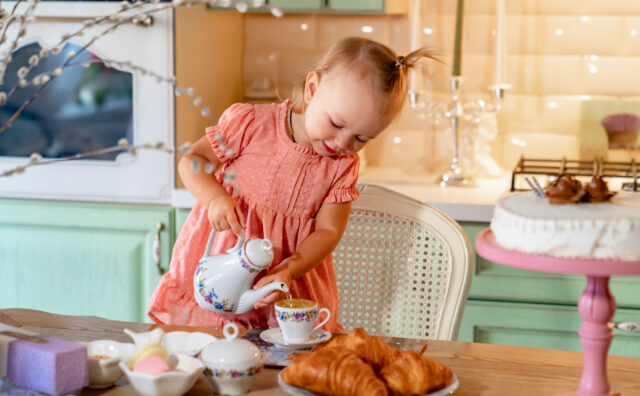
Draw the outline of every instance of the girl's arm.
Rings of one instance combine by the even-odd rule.
[[[221,163],[211,147],[207,137],[203,136],[191,146],[190,150],[183,156],[178,165],[178,172],[186,188],[193,194],[200,204],[208,209],[208,218],[214,229],[221,231],[231,228],[238,236],[241,232],[240,226],[245,227],[244,217],[236,203],[228,194],[224,187],[217,180],[213,174],[207,174],[203,169],[205,164],[209,162],[214,166],[216,171],[220,168]],[[199,162],[198,170],[194,172],[191,165],[194,160]]]
[[[351,202],[338,204],[323,204],[316,217],[315,229],[300,245],[296,251],[279,265],[258,281],[254,287],[256,289],[274,281],[280,281],[290,285],[292,281],[314,268],[320,263],[332,252],[339,242],[346,228],[351,208]],[[282,292],[276,291],[262,298],[255,304],[255,308],[260,308],[276,302],[283,298]]]

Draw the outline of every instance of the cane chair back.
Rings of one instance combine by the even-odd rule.
[[[340,301],[339,321],[348,332],[360,326],[373,335],[429,339],[456,340],[471,281],[473,266],[472,250],[468,239],[457,222],[438,209],[382,187],[371,185],[358,185],[361,195],[353,203],[346,231],[334,252],[334,265],[336,272]]]

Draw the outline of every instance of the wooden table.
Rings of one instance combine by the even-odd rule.
[[[428,348],[425,355],[450,366],[461,382],[455,395],[469,395],[551,395],[574,392],[578,385],[582,371],[582,353],[542,349],[484,344],[441,341],[427,341]],[[17,326],[43,334],[73,341],[89,341],[99,339],[110,339],[129,343],[131,339],[121,331],[126,327],[138,332],[147,331],[156,326],[148,324],[114,321],[91,316],[69,316],[52,314],[40,311],[20,309],[2,309],[0,313],[0,322]],[[612,356],[608,356],[608,373],[612,391],[623,396],[640,395],[640,359]],[[277,387],[277,369],[265,369],[255,377],[249,396],[287,395]],[[82,393],[88,395],[138,395],[130,385],[121,385],[109,389],[97,391],[87,389]],[[210,394],[210,389],[203,376],[188,395]],[[220,329],[202,328],[188,328],[194,331],[202,331],[221,338]],[[161,326],[167,331],[187,329],[179,326]]]

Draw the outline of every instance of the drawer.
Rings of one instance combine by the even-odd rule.
[[[469,300],[466,306],[459,333],[458,341],[533,347],[574,351],[583,351],[577,332],[582,320],[575,306],[495,302]],[[612,355],[626,356],[640,358],[640,334],[620,331],[616,331],[609,352]],[[640,310],[626,309],[618,309],[615,314],[613,320],[618,322],[627,321],[640,322]]]

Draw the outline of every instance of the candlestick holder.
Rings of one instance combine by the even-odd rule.
[[[411,108],[433,123],[438,124],[446,119],[450,121],[453,139],[453,156],[448,170],[442,174],[438,181],[441,187],[452,186],[475,186],[475,181],[471,172],[461,166],[459,144],[461,129],[461,120],[470,120],[475,123],[479,123],[483,115],[489,113],[495,113],[500,112],[505,93],[512,86],[508,84],[496,84],[489,87],[491,98],[488,102],[480,100],[462,102],[460,98],[461,88],[464,76],[450,76],[451,100],[450,104],[441,100],[421,101],[419,93],[411,90],[409,92],[409,96]]]

